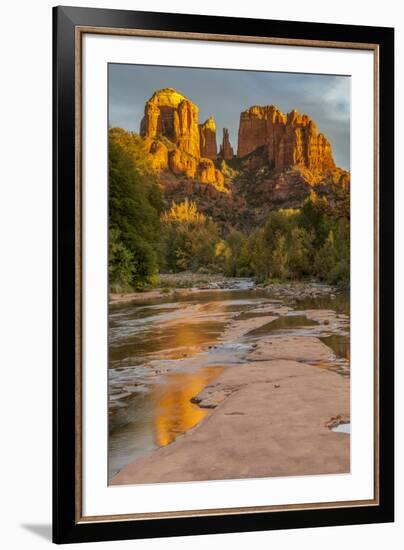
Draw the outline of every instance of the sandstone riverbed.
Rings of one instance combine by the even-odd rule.
[[[269,289],[257,288],[248,281],[240,281],[238,289],[235,282],[228,288],[189,289],[183,293],[112,305],[110,313],[109,415],[110,419],[109,452],[110,483],[120,484],[336,473],[349,472],[350,434],[332,429],[350,421],[349,304],[347,294],[321,285],[277,285]]]

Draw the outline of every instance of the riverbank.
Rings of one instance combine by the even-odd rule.
[[[159,287],[124,293],[110,293],[109,299],[110,305],[159,299],[174,295],[186,295],[190,293],[197,293],[215,290],[256,289],[264,289],[268,296],[274,298],[300,301],[309,298],[318,298],[324,296],[336,297],[337,288],[333,286],[311,282],[272,283],[256,285],[252,278],[225,277],[219,274],[201,274],[189,272],[183,272],[175,274],[160,274]]]
[[[135,301],[153,300],[176,294],[181,295],[197,292],[204,292],[213,290],[238,288],[243,282],[249,289],[254,286],[253,280],[248,278],[243,279],[237,278],[226,277],[216,274],[201,274],[190,272],[183,272],[174,274],[159,274],[159,287],[135,292],[123,293],[110,293],[110,304],[117,304]]]
[[[261,361],[252,361],[244,365],[226,369],[214,382],[193,398],[200,406],[212,409],[202,422],[167,446],[163,447],[123,468],[112,480],[112,484],[123,484],[169,482],[221,479],[256,478],[262,477],[346,473],[350,471],[349,452],[349,434],[331,432],[330,425],[335,426],[335,419],[341,418],[345,423],[349,418],[349,381],[335,373],[317,368],[294,359],[276,359]],[[322,358],[327,351],[320,342],[310,338],[305,344],[305,359]],[[289,357],[301,356],[300,343],[287,349]]]

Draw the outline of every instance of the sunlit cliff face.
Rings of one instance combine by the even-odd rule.
[[[194,103],[177,91],[171,88],[165,88],[155,92],[151,98],[146,102],[144,114],[140,127],[140,135],[144,138],[152,166],[159,171],[168,169],[176,175],[199,180],[203,183],[209,184],[221,191],[225,191],[223,174],[215,166],[213,160],[217,157],[216,126],[212,116],[202,124],[198,123],[199,108]]]
[[[199,125],[200,139],[200,148],[201,156],[213,160],[215,160],[217,156],[216,128],[216,124],[213,117],[209,117],[205,122]]]

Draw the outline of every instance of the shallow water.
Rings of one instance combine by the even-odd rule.
[[[333,298],[326,296],[322,296],[315,298],[306,298],[296,301],[295,304],[296,309],[306,310],[309,309],[331,309],[340,314],[350,315],[350,307],[349,292],[340,292],[335,294]]]
[[[337,426],[331,429],[333,432],[349,434],[351,433],[351,427],[350,423],[343,423],[345,424],[340,424]]]
[[[333,334],[325,337],[320,337],[320,340],[332,349],[336,356],[341,359],[345,359],[349,361],[350,357],[350,339],[348,335]]]
[[[172,373],[168,374],[164,383],[151,384],[148,392],[133,395],[129,403],[126,413],[129,421],[110,433],[109,444],[110,475],[114,474],[131,461],[148,453],[159,446],[164,446],[171,442],[179,435],[190,429],[204,418],[209,411],[190,402],[192,397],[198,393],[215,378],[219,375],[223,368],[207,366],[190,372]]]
[[[269,334],[306,334],[313,330],[319,332],[318,322],[307,319],[302,312],[303,309],[316,309],[317,301],[312,299],[292,305],[298,311],[289,313],[233,341],[228,341],[223,338],[226,325],[232,320],[262,316],[259,307],[279,306],[279,301],[271,300],[263,289],[250,289],[246,287],[239,290],[222,290],[184,295],[172,295],[152,301],[136,302],[111,307],[109,318],[109,396],[110,408],[109,461],[109,478],[128,463],[149,453],[157,447],[167,445],[200,422],[208,412],[189,401],[217,377],[223,369],[230,365],[241,364],[256,339]],[[325,334],[323,340],[340,358],[349,345],[349,340],[347,336]],[[350,312],[339,297],[335,300],[321,298],[321,308],[333,310],[336,305],[341,313]],[[337,365],[323,365],[324,368],[331,368]]]

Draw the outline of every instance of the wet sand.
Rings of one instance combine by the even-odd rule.
[[[209,414],[197,425],[169,444],[129,464],[113,477],[111,484],[125,484],[268,477],[336,473],[347,473],[350,469],[349,455],[350,439],[349,434],[332,432],[330,428],[338,417],[349,421],[349,380],[333,372],[312,366],[335,359],[331,349],[314,336],[265,336],[256,343],[245,364],[229,367],[214,381],[192,399],[201,407],[210,410]],[[320,323],[329,322],[332,315],[320,310],[315,314]],[[226,339],[232,332],[238,337],[241,325],[236,322],[227,330]]]

